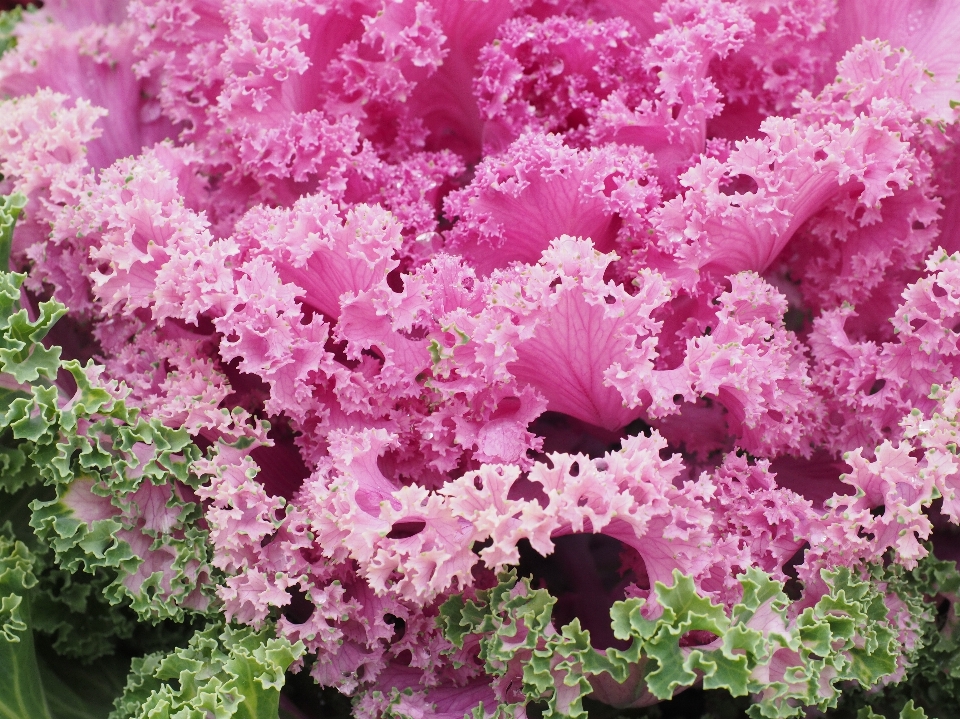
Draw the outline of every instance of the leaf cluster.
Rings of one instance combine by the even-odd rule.
[[[734,696],[753,695],[749,714],[756,719],[802,716],[809,706],[825,710],[833,706],[848,682],[869,688],[894,672],[902,648],[884,603],[885,585],[871,576],[861,577],[844,568],[821,574],[830,591],[790,620],[789,603],[781,584],[754,567],[739,577],[743,597],[729,612],[710,598],[699,594],[692,579],[675,571],[673,585],[655,584],[656,606],[635,598],[615,603],[610,614],[615,637],[630,646],[598,650],[591,646],[589,633],[575,620],[557,630],[551,621],[554,598],[511,571],[501,575],[497,586],[477,593],[475,599],[452,597],[442,606],[440,620],[446,638],[459,649],[469,640],[479,646],[478,658],[487,674],[506,679],[519,675],[524,703],[545,703],[543,717],[586,717],[582,701],[589,695],[617,696],[619,706],[639,706],[653,699],[666,700],[685,688],[724,689]],[[496,707],[479,707],[474,716],[514,716],[522,704],[502,702]]]

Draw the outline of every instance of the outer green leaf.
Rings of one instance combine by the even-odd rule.
[[[592,691],[591,676],[622,685],[623,706],[631,705],[648,693],[665,700],[681,689],[698,684],[708,689],[725,689],[734,695],[757,694],[751,713],[754,717],[793,717],[802,715],[807,705],[826,709],[836,703],[839,682],[854,681],[868,687],[895,670],[900,650],[895,629],[889,625],[883,596],[890,576],[859,577],[844,569],[822,575],[831,591],[788,622],[788,600],[780,584],[754,567],[740,577],[742,600],[729,611],[698,593],[692,579],[676,572],[671,587],[658,582],[654,588],[660,610],[653,620],[643,613],[645,602],[635,599],[615,603],[610,614],[616,638],[631,642],[629,649],[596,651],[576,619],[558,632],[550,621],[554,599],[544,590],[532,590],[527,580],[518,581],[514,572],[504,573],[496,587],[476,593],[475,599],[452,598],[440,608],[440,622],[449,641],[462,648],[468,635],[476,636],[488,675],[504,678],[504,685],[522,676],[522,690],[528,702],[546,702],[545,717],[585,717],[581,700]],[[771,681],[771,664],[776,654],[779,662],[788,661],[783,681]],[[716,639],[700,646],[687,646],[684,640],[693,631],[702,641],[712,633]],[[517,711],[521,705],[502,703],[497,716]]]
[[[679,643],[684,635],[693,630],[707,631],[719,637],[723,635],[729,627],[729,621],[722,608],[697,594],[693,580],[674,571],[674,586],[668,588],[660,582],[656,584],[655,591],[660,604],[665,608],[660,618],[654,622],[657,628],[641,633],[649,636],[644,648],[647,655],[656,660],[656,668],[645,677],[651,692],[659,698],[666,699],[672,696],[677,688],[693,685],[698,677],[695,669],[705,670],[713,677],[717,677],[718,665],[712,656],[700,651],[689,653],[683,652]],[[738,693],[744,694],[749,671],[744,656],[739,666],[740,677],[734,681],[744,689]]]
[[[109,712],[114,698],[120,694],[127,668],[124,659],[102,659],[85,667],[73,660],[61,661],[53,656],[54,666],[40,658],[35,648],[35,637],[43,628],[44,621],[57,617],[61,623],[65,622],[64,613],[69,613],[68,601],[81,602],[77,609],[88,609],[88,597],[72,596],[71,587],[58,587],[55,600],[44,585],[51,568],[43,569],[44,560],[10,535],[10,523],[0,526],[0,661],[0,719],[103,719]],[[101,612],[88,618],[88,622],[110,623],[109,612]],[[81,637],[81,644],[93,641],[88,637]]]
[[[0,638],[10,643],[18,643],[21,639],[21,635],[28,630],[27,592],[38,584],[34,572],[34,557],[26,545],[12,538],[12,531],[9,524],[0,527]]]
[[[7,528],[0,528],[0,719],[51,719],[45,700],[33,644],[33,635],[30,625],[29,591],[37,584],[33,569],[34,556],[24,544],[8,536]]]
[[[901,710],[899,716],[900,719],[927,719],[927,714],[923,709],[915,706],[913,701],[909,700]],[[857,713],[857,719],[884,719],[884,717],[875,713],[870,707],[864,707]]]
[[[939,719],[960,719],[960,640],[956,604],[960,591],[960,578],[955,561],[939,561],[931,552],[915,569],[908,572],[895,565],[882,570],[875,568],[871,571],[875,580],[885,582],[889,590],[897,594],[909,610],[901,614],[901,631],[912,633],[914,637],[913,647],[903,655],[907,668],[906,678],[898,684],[885,686],[881,691],[867,692],[848,689],[841,698],[837,719],[851,719],[868,706],[889,718],[902,708],[911,711],[925,709],[926,713]]]
[[[52,719],[104,719],[111,711],[114,701],[122,692],[129,662],[119,658],[107,657],[86,665],[71,661],[59,661],[53,666],[39,659],[40,674]]]
[[[26,310],[22,309],[7,318],[5,322],[3,343],[4,347],[0,348],[0,370],[13,376],[18,383],[33,382],[41,376],[53,380],[60,365],[60,347],[46,348],[39,344],[56,321],[66,313],[66,308],[58,302],[48,301],[39,305],[40,316],[34,321],[29,320]]]
[[[16,493],[25,486],[36,483],[40,478],[39,472],[27,455],[19,446],[11,446],[6,443],[0,447],[0,489],[10,494]]]
[[[927,719],[927,716],[924,710],[915,706],[913,701],[911,699],[900,712],[900,719]]]
[[[843,682],[855,681],[862,687],[872,686],[896,670],[896,660],[901,651],[896,628],[890,626],[884,601],[885,583],[873,577],[858,577],[847,568],[840,568],[835,571],[820,573],[831,590],[812,607],[806,608],[797,618],[792,627],[793,637],[789,644],[796,651],[793,666],[786,671],[787,681],[755,684],[753,691],[761,692],[760,700],[748,710],[752,717],[774,718],[799,716],[804,706],[816,706],[822,710],[836,706],[841,691],[836,687]]]
[[[285,671],[305,650],[303,643],[292,644],[285,639],[275,637],[271,627],[256,631],[249,627],[238,628],[213,625],[195,634],[187,646],[165,655],[158,653],[135,660],[123,695],[117,699],[111,719],[215,716],[219,718],[276,719],[279,711],[279,699]]]

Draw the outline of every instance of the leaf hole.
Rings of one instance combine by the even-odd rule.
[[[737,195],[753,194],[757,192],[759,188],[757,181],[752,176],[745,174],[740,174],[729,178],[724,182],[720,189],[723,194],[728,196]]]
[[[715,634],[706,630],[691,630],[682,635],[679,640],[679,647],[692,647],[703,646],[709,644],[718,638]]]
[[[414,519],[395,522],[392,526],[391,531],[385,536],[389,539],[405,539],[419,534],[425,528],[426,524],[425,520]]]
[[[283,610],[283,615],[290,623],[299,625],[307,622],[311,616],[314,610],[314,605],[305,592],[298,587],[294,587],[287,592],[290,596],[290,602]]]
[[[388,613],[389,614],[384,615],[384,622],[394,628],[394,634],[392,641],[396,642],[401,640],[404,637],[406,629],[406,624],[404,619]]]

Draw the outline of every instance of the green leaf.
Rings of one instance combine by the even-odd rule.
[[[104,719],[112,709],[114,700],[121,695],[130,662],[118,657],[104,657],[94,663],[85,665],[75,661],[56,658],[54,663],[40,658],[38,662],[45,695],[52,719]]]
[[[927,714],[923,709],[915,706],[913,701],[911,700],[904,705],[899,714],[899,719],[927,719]],[[860,709],[857,715],[857,719],[884,719],[884,717],[875,713],[872,708],[868,706]]]
[[[440,608],[439,621],[445,637],[458,648],[462,648],[464,640],[474,625],[472,621],[464,617],[464,612],[466,605],[461,595],[452,595]]]
[[[26,545],[9,536],[10,530],[8,525],[0,528],[0,719],[51,719],[45,699],[34,649],[33,634],[30,624],[30,591],[37,583],[33,570],[34,558]]]
[[[22,309],[6,318],[3,339],[0,349],[0,370],[13,376],[18,383],[34,382],[41,376],[53,380],[60,365],[60,347],[46,348],[39,344],[53,326],[66,312],[65,306],[55,301],[40,302],[38,319],[30,321],[26,310]]]
[[[50,715],[44,694],[34,650],[32,631],[25,630],[20,636],[17,642],[11,642],[0,635],[0,719],[50,719]],[[24,614],[29,614],[28,607],[23,607]]]
[[[123,695],[117,699],[109,719],[210,716],[250,719],[277,719],[285,670],[306,651],[301,641],[293,645],[285,639],[275,637],[272,626],[256,631],[251,628],[212,625],[192,636],[188,645],[166,654],[155,653],[134,661]]]
[[[739,576],[743,599],[729,610],[698,592],[693,579],[675,571],[671,586],[657,582],[653,589],[659,609],[645,614],[646,602],[636,598],[616,603],[611,607],[611,625],[618,640],[630,642],[629,648],[598,651],[590,645],[590,636],[576,620],[557,630],[551,622],[554,599],[544,590],[534,590],[513,572],[501,574],[497,587],[475,593],[473,598],[452,597],[441,606],[439,622],[445,636],[455,647],[463,647],[471,634],[479,644],[479,657],[489,675],[506,679],[493,687],[521,683],[525,702],[545,702],[544,717],[584,717],[583,698],[593,691],[592,676],[621,685],[621,706],[632,706],[650,694],[665,701],[681,689],[700,684],[706,689],[724,689],[734,696],[757,695],[749,714],[755,717],[798,717],[810,706],[825,710],[837,703],[840,682],[855,682],[868,687],[895,671],[901,650],[895,627],[890,627],[884,597],[892,577],[878,569],[875,576],[858,576],[843,568],[822,575],[830,591],[790,621],[789,602],[780,583],[755,567]],[[498,712],[506,716],[522,707],[499,696]],[[778,665],[787,662],[783,680],[771,680],[778,670],[770,667],[776,654]]]
[[[662,699],[670,698],[678,687],[691,686],[698,678],[696,669],[705,670],[719,685],[710,688],[723,686],[722,672],[718,675],[720,658],[700,650],[690,653],[681,650],[680,641],[689,631],[707,631],[719,637],[724,635],[730,623],[721,607],[698,595],[692,578],[684,576],[675,569],[673,587],[667,587],[658,581],[655,586],[655,593],[664,610],[661,616],[641,636],[649,637],[644,646],[645,653],[656,661],[656,668],[645,677],[651,693]],[[738,666],[742,676],[733,683],[744,688],[739,693],[745,693],[748,674],[746,657]],[[647,621],[639,617],[634,623]],[[732,664],[729,669],[736,670]]]
[[[909,700],[900,713],[900,719],[927,719],[927,716],[924,710],[915,706],[913,701]]]
[[[28,610],[27,593],[38,583],[33,571],[35,559],[33,554],[24,543],[16,540],[12,537],[12,528],[8,523],[0,527],[0,639],[13,644],[18,643],[24,633],[28,631],[29,614]]]
[[[107,635],[131,634],[134,627],[129,618],[121,616],[118,609],[104,605],[95,582],[77,582],[67,573],[45,564],[44,558],[30,551],[25,544],[11,536],[10,522],[0,526],[0,680],[0,719],[102,719],[108,715],[116,698],[121,695],[129,666],[129,658],[100,656],[117,649]],[[43,632],[53,632],[55,649],[63,638],[69,643],[68,652],[74,657],[97,658],[97,662],[85,664],[41,650],[37,646],[50,647]],[[118,628],[117,617],[127,624]]]
[[[26,202],[22,196],[0,198],[0,491],[0,523],[7,514],[12,522],[0,528],[0,719],[102,719],[122,692],[127,660],[102,658],[133,633],[157,646],[132,618],[185,620],[184,601],[196,602],[198,589],[210,599],[213,590],[206,532],[197,524],[202,512],[196,503],[181,499],[183,486],[198,487],[201,481],[190,469],[201,454],[188,434],[139,417],[139,412],[123,402],[128,391],[121,383],[101,381],[102,367],[61,361],[59,348],[41,344],[67,309],[57,301],[40,302],[35,319],[19,306],[24,275],[6,272],[14,224]],[[228,650],[220,673],[231,678],[220,699],[227,706],[234,700],[242,716],[275,718],[283,672],[293,658],[289,643],[256,639],[222,630]],[[133,499],[146,484],[156,489],[152,501],[167,499],[174,526],[167,531],[141,529],[140,510]],[[141,530],[151,551],[161,551],[167,566],[138,582],[127,581],[144,563],[118,535]],[[88,504],[102,496],[106,511],[89,523],[74,513],[69,500],[78,491]],[[35,650],[35,634],[41,638],[41,647],[84,660],[97,659],[96,667],[109,669],[110,681],[54,653],[40,657]],[[78,389],[69,402],[52,383],[61,368],[73,375]],[[209,691],[197,689],[201,708]]]
[[[885,686],[880,692],[846,691],[839,704],[844,716],[852,716],[867,705],[889,717],[902,708],[911,711],[925,709],[927,713],[940,719],[960,719],[960,637],[956,629],[956,599],[960,590],[960,573],[955,562],[938,560],[931,551],[913,570],[907,571],[896,565],[872,569],[873,580],[885,582],[888,589],[900,597],[907,610],[900,614],[901,630],[914,636],[913,646],[903,653],[907,670],[906,677],[898,684]]]

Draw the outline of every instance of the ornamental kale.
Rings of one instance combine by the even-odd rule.
[[[821,715],[865,719],[960,717],[960,458],[960,0],[50,0],[0,13],[0,715],[12,718],[321,717],[350,701],[355,719],[645,716],[697,696],[756,719]]]

